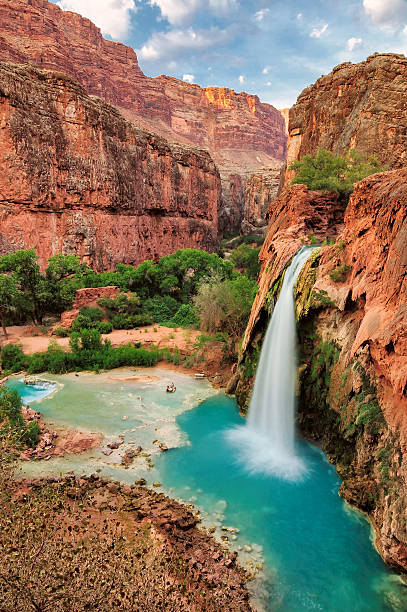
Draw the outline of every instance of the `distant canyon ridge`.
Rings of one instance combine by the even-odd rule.
[[[220,175],[222,191],[218,213],[216,230],[221,234],[230,234],[242,231],[246,233],[264,233],[266,225],[266,212],[271,199],[276,197],[280,181],[280,173],[286,157],[286,128],[284,118],[273,106],[261,102],[257,96],[224,88],[212,87],[204,88],[164,75],[154,78],[146,77],[140,68],[134,50],[123,44],[105,40],[97,27],[93,23],[77,14],[65,11],[45,0],[0,0],[0,60],[19,64],[29,62],[40,68],[64,73],[75,78],[90,95],[98,96],[117,108],[125,118],[143,128],[179,145],[192,146],[207,150],[215,163]],[[254,189],[260,190],[254,199]]]
[[[47,257],[57,252],[75,253],[99,270],[109,270],[119,262],[136,264],[147,258],[154,259],[183,246],[217,251],[220,237],[237,233],[266,234],[268,219],[284,180],[284,165],[321,147],[340,153],[354,146],[363,153],[376,153],[389,168],[404,165],[407,131],[404,106],[407,59],[400,55],[378,54],[359,64],[342,64],[301,93],[294,107],[280,111],[253,95],[224,88],[203,88],[168,76],[146,77],[141,70],[134,50],[123,44],[105,40],[94,23],[44,0],[0,0],[0,158],[0,252],[35,246],[44,265]],[[286,184],[292,173],[285,172]]]

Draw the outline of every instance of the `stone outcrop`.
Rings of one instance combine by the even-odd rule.
[[[254,173],[247,181],[245,187],[243,211],[242,230],[244,234],[256,234],[265,235],[267,231],[267,220],[268,212],[272,204],[276,199],[280,186],[281,180],[281,169],[265,168]]]
[[[318,249],[304,267],[297,284],[296,295],[301,354],[300,395],[298,413],[299,426],[306,437],[320,441],[343,481],[339,492],[346,500],[368,513],[375,527],[377,547],[384,559],[400,571],[407,572],[407,534],[405,527],[407,512],[407,185],[407,169],[372,175],[356,185],[345,212],[343,228],[328,222],[328,215],[323,219],[319,210],[324,198],[327,211],[334,210],[337,201],[328,194],[314,194],[302,186],[293,186],[282,195],[281,207],[287,214],[270,218],[269,232],[262,253],[263,264],[259,282],[260,288],[246,333],[236,394],[242,406],[246,405],[251,386],[246,367],[256,359],[273,300],[277,296],[282,274],[290,258],[304,239],[306,221],[300,217],[298,211],[305,211],[308,223],[315,222],[319,239],[336,228],[340,230],[335,243]]]
[[[119,287],[111,286],[105,286],[107,287],[87,288],[78,289],[75,293],[75,298],[71,310],[63,312],[61,316],[61,326],[69,329],[81,310],[85,306],[97,306],[97,301],[102,298],[114,298],[120,291]]]
[[[173,144],[126,121],[115,108],[98,98],[90,97],[76,81],[65,75],[28,66],[1,64],[0,69],[0,253],[34,246],[43,266],[47,257],[57,253],[74,253],[100,271],[114,268],[117,263],[137,264],[146,259],[153,259],[186,247],[216,250],[218,243],[218,213],[221,197],[221,186],[218,172],[208,153],[186,145]]]
[[[267,311],[270,297],[270,290],[279,278],[295,253],[300,249],[302,245],[309,244],[312,238],[315,242],[321,242],[335,237],[343,225],[344,208],[335,194],[310,191],[303,185],[294,185],[285,189],[280,196],[271,206],[269,210],[269,224],[266,238],[259,255],[259,259],[261,263],[261,271],[259,279],[259,290],[255,298],[242,346],[243,354],[254,336],[263,311]]]
[[[305,89],[298,98],[296,104],[289,110],[289,134],[287,158],[287,165],[307,154],[313,154],[321,147],[340,155],[353,147],[365,155],[376,155],[382,163],[392,167],[399,167],[407,163],[407,110],[406,93],[407,59],[404,55],[388,54],[376,54],[357,64],[345,63],[334,68],[331,73],[318,79],[316,83]],[[287,173],[287,181],[292,178],[291,173]]]
[[[146,77],[139,67],[136,54],[130,47],[104,39],[97,27],[88,20],[75,13],[63,11],[56,5],[45,0],[0,0],[0,55],[3,60],[14,62],[31,62],[40,67],[64,72],[79,81],[89,93],[100,97],[119,108],[128,119],[171,140],[207,148],[218,166],[222,177],[225,206],[223,221],[225,231],[237,230],[242,219],[244,183],[248,175],[262,167],[280,167],[286,155],[286,136],[283,117],[273,106],[260,102],[257,96],[224,88],[212,87],[203,88],[164,75],[154,78]],[[237,187],[236,175],[240,176],[241,189]]]

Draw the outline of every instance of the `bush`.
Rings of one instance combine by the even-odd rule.
[[[243,270],[248,277],[251,278],[257,279],[260,271],[259,255],[260,249],[258,248],[253,248],[246,244],[244,242],[231,252],[230,260],[236,268]]]
[[[152,298],[147,299],[144,304],[144,308],[148,314],[152,315],[154,322],[162,324],[166,324],[175,314],[180,307],[180,303],[170,296],[161,296],[157,295]]]
[[[40,428],[38,423],[36,420],[30,422],[25,429],[22,434],[22,439],[23,443],[31,448],[35,448],[40,440]]]
[[[331,270],[329,273],[329,275],[334,282],[343,282],[345,281],[349,271],[351,270],[351,266],[347,264],[344,263]]]
[[[179,308],[175,314],[168,323],[168,325],[175,328],[178,327],[198,327],[200,322],[199,317],[195,308],[195,307],[189,304],[182,304]]]
[[[70,331],[67,329],[62,327],[58,327],[53,330],[53,335],[57,336],[58,337],[67,337],[70,335]]]
[[[290,169],[296,172],[295,178],[292,180],[292,184],[305,184],[309,189],[316,190],[325,190],[334,191],[343,196],[348,197],[352,190],[355,183],[372,174],[385,170],[376,157],[372,156],[367,158],[363,157],[354,149],[350,150],[347,156],[336,155],[324,149],[319,149],[314,156],[310,155],[306,155],[299,161],[295,161],[290,165]]]
[[[111,318],[111,323],[114,329],[132,329],[136,327],[142,326],[149,325],[153,323],[153,318],[149,314],[127,315],[129,314],[118,313]]]
[[[89,319],[93,322],[102,321],[103,317],[103,312],[98,308],[89,306],[85,306],[80,309],[80,310],[79,314]]]
[[[244,275],[238,274],[233,280],[223,280],[215,276],[202,284],[197,295],[194,300],[195,305],[201,320],[201,330],[213,333],[220,331],[225,332],[233,338],[239,337],[243,334],[247,324],[255,294],[256,288],[255,282]]]
[[[100,321],[96,326],[97,331],[98,331],[102,334],[108,334],[112,332],[113,328],[113,326],[111,322]]]
[[[26,369],[28,361],[28,357],[24,355],[21,345],[15,344],[8,344],[3,347],[1,351],[2,369],[7,370],[13,372],[17,372]]]
[[[4,387],[0,387],[0,435],[10,433],[14,436],[14,441],[18,446],[22,445],[31,447],[35,447],[38,443],[40,430],[37,422],[32,422],[26,425],[22,415],[22,403],[21,398],[16,390],[10,391]]]

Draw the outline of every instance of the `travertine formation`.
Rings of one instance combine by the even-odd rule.
[[[331,73],[318,79],[315,84],[305,89],[300,95],[289,113],[289,135],[287,159],[287,165],[306,154],[313,154],[320,147],[338,153],[343,153],[352,148],[356,148],[360,153],[377,156],[381,162],[392,167],[400,167],[407,162],[407,109],[406,94],[407,60],[404,55],[388,54],[376,54],[357,64],[345,63],[335,67]]]
[[[114,107],[99,99],[89,96],[77,82],[61,73],[42,71],[30,66],[2,64],[0,68],[0,253],[34,246],[44,266],[47,257],[60,252],[77,254],[97,270],[113,269],[117,263],[137,264],[146,259],[153,259],[186,247],[216,250],[218,243],[218,214],[221,198],[221,187],[218,171],[208,153],[186,145],[175,145],[126,121]]]
[[[243,217],[244,183],[253,172],[262,167],[279,168],[286,156],[286,136],[283,117],[272,105],[261,103],[257,96],[224,88],[210,87],[203,89],[198,86],[165,76],[147,78],[140,69],[135,52],[125,45],[103,39],[99,29],[88,20],[74,13],[64,11],[46,0],[0,0],[0,58],[6,61],[19,62],[32,62],[40,67],[61,71],[76,78],[89,93],[103,98],[117,107],[130,120],[171,140],[207,148],[218,166],[222,177],[224,204],[222,225],[226,231],[238,230]]]

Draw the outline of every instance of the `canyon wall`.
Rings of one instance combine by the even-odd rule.
[[[0,56],[2,60],[14,62],[31,62],[40,67],[64,72],[79,81],[89,93],[100,97],[119,108],[126,118],[171,140],[207,148],[218,166],[222,179],[224,206],[221,212],[221,227],[225,232],[238,231],[244,218],[244,194],[246,181],[257,169],[267,167],[280,168],[286,155],[286,135],[283,117],[272,105],[261,103],[257,96],[224,88],[212,87],[204,88],[162,75],[156,78],[145,77],[139,66],[136,54],[130,47],[104,39],[97,27],[88,20],[75,13],[63,11],[57,6],[45,0],[0,0]]]
[[[382,163],[395,168],[405,165],[407,161],[407,109],[406,94],[407,60],[404,55],[388,54],[376,54],[357,64],[345,63],[334,68],[331,73],[322,77],[300,94],[295,105],[289,111],[289,133],[287,157],[287,167],[293,161],[301,158],[306,154],[314,154],[319,147],[332,151],[337,154],[341,154],[353,148],[366,155],[376,155]],[[288,171],[286,181],[291,180],[293,173]]]
[[[218,246],[218,215],[221,199],[221,185],[218,171],[208,153],[190,146],[173,144],[126,121],[116,109],[98,98],[90,97],[74,79],[63,74],[28,66],[3,63],[0,67],[0,252],[4,253],[22,248],[34,247],[44,264],[47,257],[60,252],[76,254],[99,270],[112,269],[118,263],[138,264],[145,259],[153,259],[186,247],[216,250]]]
[[[264,331],[278,293],[283,272],[293,255],[302,244],[314,241],[310,231],[320,242],[325,235],[327,245],[315,250],[302,271],[295,290],[300,346],[298,425],[304,435],[321,443],[328,457],[336,466],[342,481],[340,494],[348,501],[369,514],[375,528],[378,550],[386,561],[402,572],[407,572],[407,211],[407,168],[370,176],[356,185],[341,222],[341,212],[336,196],[309,191],[302,184],[286,188],[273,208],[267,237],[261,253],[262,267],[259,282],[260,289],[255,301],[243,345],[236,396],[244,411],[247,406]],[[335,244],[328,244],[336,235]]]

